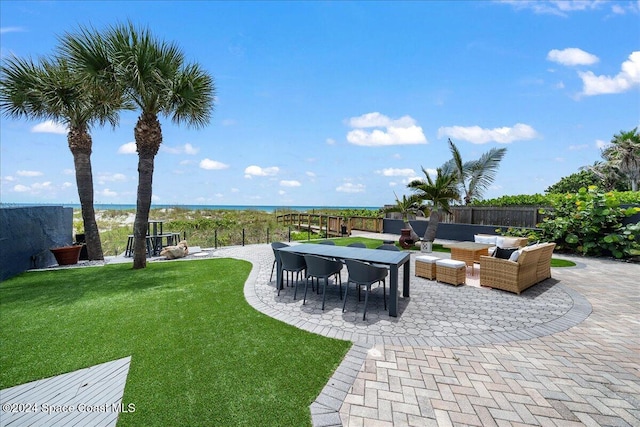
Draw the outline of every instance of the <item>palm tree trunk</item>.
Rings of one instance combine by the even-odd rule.
[[[161,127],[156,115],[148,113],[143,113],[140,117],[134,130],[134,134],[139,158],[138,167],[139,176],[138,181],[136,215],[134,222],[134,259],[133,268],[137,269],[146,268],[146,239],[152,195],[152,186],[154,167],[154,159],[159,149],[162,139]]]
[[[154,165],[154,156],[146,154],[139,154],[138,171],[139,174],[138,181],[136,214],[134,222],[134,261],[133,268],[138,269],[145,268],[147,255],[146,242],[146,238],[148,230],[148,223],[152,194],[152,185]]]
[[[429,219],[429,223],[425,232],[424,240],[428,242],[432,242],[435,240],[438,226],[440,218],[440,214],[439,210],[434,208],[431,211]]]
[[[68,134],[68,143],[73,156],[74,161],[77,189],[81,208],[87,252],[89,260],[103,260],[104,258],[99,231],[95,217],[94,204],[94,193],[92,176],[91,155],[92,142],[91,137],[85,129],[71,128]]]

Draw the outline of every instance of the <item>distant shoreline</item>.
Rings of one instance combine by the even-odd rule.
[[[175,208],[189,210],[254,210],[267,212],[271,213],[283,210],[305,212],[317,210],[364,209],[378,211],[381,207],[342,206],[292,206],[270,205],[191,205],[169,204],[161,204],[155,205],[151,204],[151,209],[170,209]],[[80,209],[80,204],[70,203],[52,203],[48,204],[42,203],[1,203],[0,208],[21,207],[48,206],[55,206],[70,207],[76,209]],[[136,210],[136,204],[94,204],[94,210]]]

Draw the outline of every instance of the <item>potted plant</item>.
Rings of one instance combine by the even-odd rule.
[[[419,199],[413,196],[408,197],[404,194],[401,200],[394,192],[396,200],[396,204],[392,206],[385,208],[383,212],[396,212],[401,213],[405,228],[401,229],[401,235],[399,239],[399,243],[404,249],[408,249],[416,243],[420,241],[420,238],[414,230],[409,221],[409,214],[417,214],[418,212],[422,212],[423,207]]]
[[[50,249],[56,259],[58,265],[70,265],[77,264],[79,260],[80,252],[84,245],[69,245],[71,246],[66,246],[54,248]]]

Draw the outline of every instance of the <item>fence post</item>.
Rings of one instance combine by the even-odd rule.
[[[291,242],[291,226],[289,226],[288,229],[288,242]]]
[[[217,230],[216,228],[214,231],[214,248],[217,249],[218,247]]]
[[[245,244],[245,230],[243,227],[242,232],[242,245],[244,248]]]
[[[269,243],[270,242],[269,229],[268,227],[267,230],[266,234],[267,236],[266,243]]]

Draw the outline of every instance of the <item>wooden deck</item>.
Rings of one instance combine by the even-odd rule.
[[[35,381],[5,389],[0,391],[0,401],[2,408],[0,412],[0,427],[31,426],[115,426],[120,412],[135,412],[135,405],[123,405],[122,399],[131,360],[131,356],[50,378]]]

